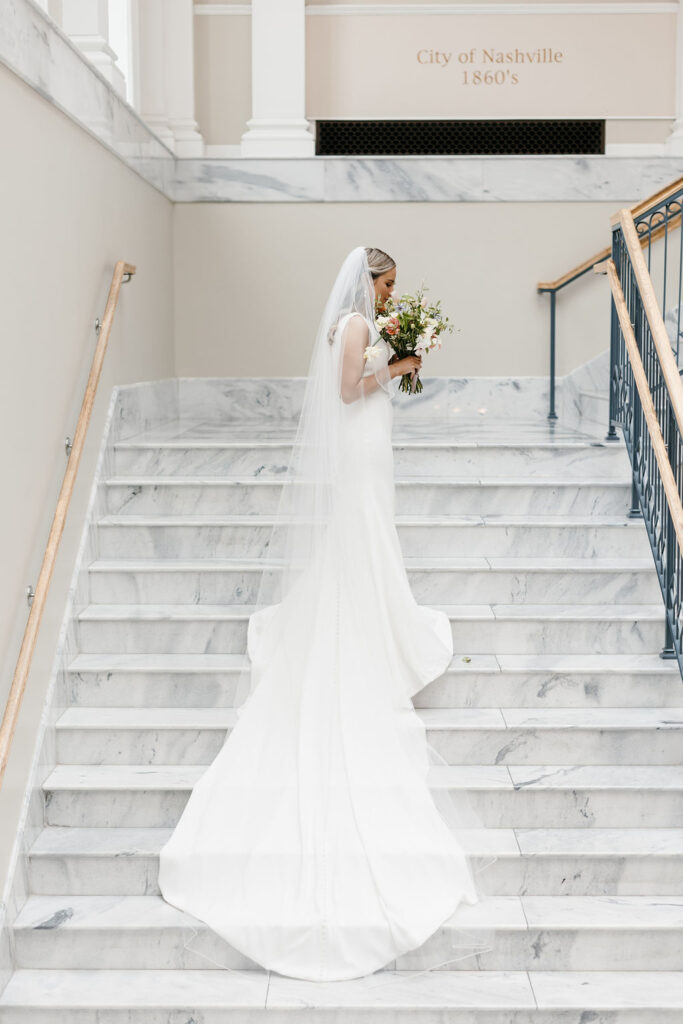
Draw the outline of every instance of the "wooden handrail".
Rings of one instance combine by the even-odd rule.
[[[610,259],[594,270],[599,273],[607,273],[624,340],[628,353],[634,380],[638,391],[653,450],[659,469],[672,522],[681,552],[683,549],[683,507],[652,397],[627,306],[614,261]],[[667,361],[667,369],[662,362],[662,372],[669,387],[670,369]],[[671,390],[670,397],[680,426],[679,411],[675,404]],[[677,368],[674,376],[679,388],[683,388]],[[660,350],[651,321],[650,323],[658,354]],[[659,320],[666,336],[661,315],[657,309]],[[666,338],[668,353],[673,354]],[[642,261],[642,254],[638,246],[637,252]],[[625,214],[631,215],[629,210],[624,210]]]
[[[553,292],[557,291],[576,277],[581,275],[589,270],[593,266],[611,255],[611,248],[608,247],[601,250],[593,256],[574,267],[559,278],[551,282],[538,282],[537,287],[537,291],[544,291]]]
[[[683,437],[683,383],[655,294],[654,287],[641,248],[632,213],[627,207],[619,211],[619,220],[638,286],[642,303],[648,322],[666,386],[679,430]]]
[[[611,256],[611,247],[607,247],[576,266],[554,281],[537,283],[537,291],[555,292],[575,278],[587,272],[593,266]],[[668,198],[683,187],[683,176],[629,209],[631,214],[635,218]],[[664,233],[664,224],[651,232],[649,236],[640,237],[640,245],[644,247],[650,241],[654,241]],[[680,215],[669,220],[669,229],[674,229],[680,225]],[[610,219],[612,224],[617,223],[621,210]]]
[[[65,523],[90,420],[115,311],[124,275],[129,280],[136,271],[136,267],[121,260],[116,263],[100,330],[66,468],[40,570],[0,729],[0,788],[3,779],[31,666],[41,621]]]
[[[634,219],[646,212],[650,208],[658,205],[673,195],[683,187],[683,176],[662,189],[658,192],[653,194],[629,209]],[[620,213],[616,213],[611,219],[612,223],[616,223]]]

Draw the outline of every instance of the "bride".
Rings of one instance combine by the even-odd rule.
[[[446,670],[453,656],[452,628],[445,612],[416,604],[408,582],[394,520],[392,402],[402,374],[420,367],[420,357],[397,358],[375,328],[375,313],[393,289],[396,263],[381,250],[358,246],[343,261],[319,323],[290,460],[269,537],[256,554],[267,556],[247,630],[248,667],[242,673],[236,695],[236,722],[219,753],[195,785],[178,824],[160,853],[159,886],[165,901],[195,916],[256,964],[292,977],[319,981],[363,977],[425,943],[462,904],[474,905],[480,898],[463,844],[464,826],[480,825],[466,796],[431,791],[427,774],[447,770],[430,743],[410,697]],[[481,949],[471,940],[452,942],[463,930],[452,927],[438,949]]]

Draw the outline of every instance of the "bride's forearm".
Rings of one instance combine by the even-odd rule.
[[[356,401],[362,397],[366,397],[382,386],[373,373],[360,378],[356,384],[352,387],[347,386],[342,388],[342,399],[346,404],[350,404]]]
[[[366,397],[384,386],[375,373],[372,373],[365,376],[361,376],[353,387],[346,387],[342,389],[342,396],[343,400],[346,404],[350,404],[362,397]],[[402,373],[401,367],[397,367],[396,363],[390,363],[385,367],[388,372],[388,379],[390,380]]]

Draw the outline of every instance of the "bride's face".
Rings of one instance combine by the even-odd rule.
[[[391,269],[374,280],[374,286],[377,306],[379,311],[383,309],[386,300],[394,289],[396,277],[396,266]]]

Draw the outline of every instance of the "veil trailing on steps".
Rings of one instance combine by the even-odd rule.
[[[364,364],[391,398],[398,388],[399,378],[392,378],[386,361],[379,360],[375,346],[380,336],[375,324],[375,294],[364,247],[359,246],[347,255],[330,292],[317,329],[299,417],[279,501],[264,550],[269,564],[261,575],[253,603],[261,610],[250,617],[248,632],[249,665],[239,674],[234,705],[241,710],[268,670],[270,648],[277,643],[287,667],[287,675],[279,677],[278,686],[299,680],[309,656],[318,616],[326,613],[315,597],[324,590],[323,574],[330,572],[324,553],[332,545],[340,552],[357,549],[359,541],[352,533],[354,523],[345,518],[340,484],[346,411],[342,390],[358,420],[368,396],[353,375],[353,369]],[[337,338],[337,327],[353,314],[360,314],[369,329],[370,357],[363,359],[362,331],[351,332],[349,323],[342,339]],[[346,346],[355,346],[354,359],[345,361],[341,357]]]
[[[419,973],[462,961],[473,970],[493,947],[494,929],[482,927],[482,917],[464,907],[457,927],[440,928],[459,904],[480,902],[481,871],[497,861],[486,854],[476,866],[468,851],[482,820],[465,788],[453,786],[448,762],[427,739],[426,727],[410,697],[446,670],[453,656],[451,625],[444,612],[416,605],[409,588],[393,519],[392,403],[400,378],[390,376],[388,346],[375,327],[375,293],[365,248],[358,246],[344,259],[319,320],[298,422],[276,509],[256,527],[252,554],[265,563],[257,586],[248,593],[247,664],[240,672],[235,691],[236,722],[218,756],[197,783],[159,867],[163,898],[200,918],[258,964],[287,975],[318,980],[365,976],[436,935],[432,945],[414,956]],[[188,943],[184,948],[230,970]],[[389,983],[378,973],[372,986]]]

